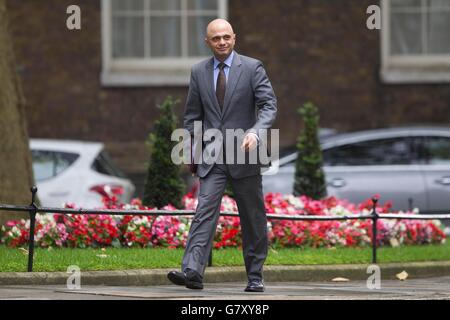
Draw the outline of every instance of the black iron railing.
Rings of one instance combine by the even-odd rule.
[[[11,211],[28,212],[30,217],[29,243],[28,258],[28,272],[32,272],[33,268],[34,248],[34,238],[36,218],[37,213],[84,214],[128,215],[157,216],[163,215],[167,216],[188,215],[194,215],[195,211],[191,210],[126,210],[100,209],[102,210],[40,207],[36,205],[35,200],[37,191],[37,187],[31,187],[32,199],[30,206],[19,206],[0,204],[0,211]],[[450,214],[384,214],[380,215],[376,212],[377,198],[372,198],[373,206],[370,214],[358,214],[334,216],[300,215],[266,214],[268,219],[277,220],[312,221],[353,220],[364,220],[368,219],[372,220],[372,263],[377,263],[377,221],[380,219],[399,219],[422,220],[443,220],[450,219]],[[220,212],[220,216],[240,216],[236,212]],[[209,258],[209,265],[212,266],[212,251]]]

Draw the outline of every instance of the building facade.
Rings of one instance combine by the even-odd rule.
[[[139,185],[145,178],[145,164],[149,155],[144,143],[158,114],[157,106],[168,95],[180,100],[176,110],[181,120],[185,98],[187,94],[190,65],[209,54],[203,40],[206,23],[216,17],[225,17],[231,22],[237,35],[236,51],[263,61],[278,98],[279,113],[274,128],[280,128],[280,148],[294,145],[301,128],[301,120],[296,109],[309,100],[320,108],[321,126],[346,131],[418,123],[450,125],[450,32],[450,1],[406,0],[344,0],[47,0],[9,0],[8,7],[18,70],[21,77],[27,102],[27,118],[30,137],[103,141],[117,163]],[[66,25],[68,6],[77,4],[81,11],[81,30],[69,30]],[[381,30],[367,28],[368,17],[377,18],[376,8],[380,8]]]

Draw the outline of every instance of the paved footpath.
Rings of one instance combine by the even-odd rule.
[[[266,283],[266,293],[247,293],[243,291],[244,283],[240,282],[216,283],[206,283],[204,290],[195,291],[172,285],[146,286],[83,286],[78,290],[69,290],[64,286],[0,286],[0,299],[45,299],[79,300],[84,299],[92,300],[115,299],[154,299],[223,300],[250,300],[254,299],[261,300],[267,299],[274,300],[316,300],[320,299],[329,300],[356,300],[379,299],[383,300],[424,299],[450,300],[450,276],[433,278],[398,280],[382,280],[380,289],[368,289],[365,281],[333,282],[272,282]]]

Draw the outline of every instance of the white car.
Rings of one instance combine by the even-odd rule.
[[[103,206],[102,200],[103,196],[111,197],[115,195],[121,202],[128,203],[132,199],[135,189],[133,184],[113,163],[106,152],[103,143],[66,140],[36,139],[30,139],[30,148],[32,156],[34,176],[38,190],[37,194],[42,206],[49,207],[61,207],[65,202],[74,203],[77,207],[88,208],[99,208]]]

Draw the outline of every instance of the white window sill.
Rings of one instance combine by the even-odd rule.
[[[437,68],[430,68],[408,67],[396,67],[382,68],[380,72],[381,82],[389,84],[420,84],[443,83],[450,83],[450,66],[444,66]]]
[[[177,69],[159,70],[155,69],[143,70],[138,71],[134,70],[124,71],[126,70],[116,71],[109,70],[107,71],[102,71],[101,76],[101,85],[108,87],[117,87],[122,86],[122,87],[145,86],[188,86],[190,79],[190,69],[180,68],[182,69]]]

